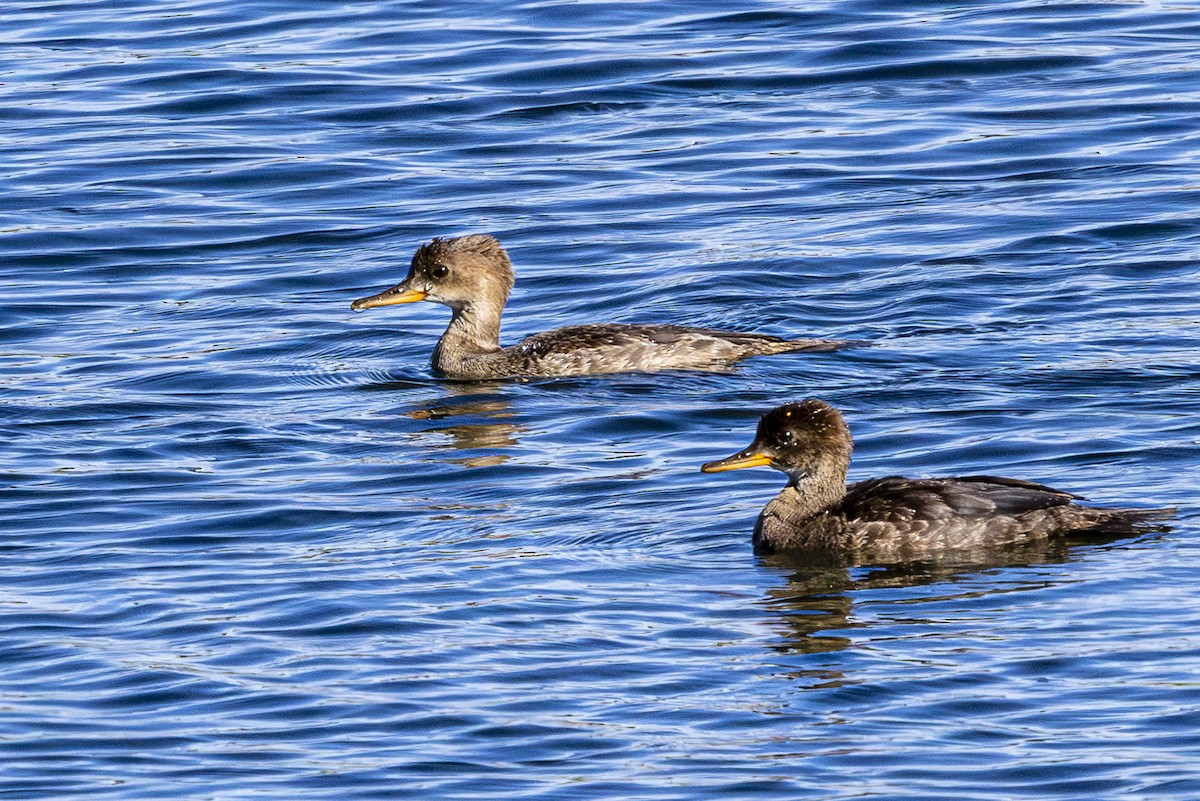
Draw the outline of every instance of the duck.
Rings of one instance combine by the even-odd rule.
[[[861,343],[830,339],[785,339],[775,336],[663,324],[634,325],[613,323],[577,325],[535,334],[507,348],[500,345],[501,316],[515,280],[511,259],[495,237],[485,234],[472,234],[451,238],[436,238],[418,247],[405,280],[389,289],[351,302],[352,311],[424,301],[445,305],[452,309],[450,323],[432,353],[433,371],[451,379],[471,381],[512,378],[578,376],[627,372],[649,372],[665,370],[726,370],[737,361],[753,356],[794,352],[830,351]]]
[[[1079,534],[1127,535],[1171,515],[1173,510],[1106,508],[1081,505],[1082,497],[1031,481],[985,475],[942,478],[882,477],[846,484],[854,441],[842,414],[830,404],[815,398],[774,407],[760,418],[753,442],[740,452],[702,465],[702,472],[715,473],[769,465],[788,476],[787,486],[766,505],[756,522],[752,541],[757,551],[767,553],[780,551],[818,553],[859,564],[879,564],[925,560],[958,551],[981,551]]]

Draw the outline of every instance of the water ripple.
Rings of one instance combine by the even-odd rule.
[[[1197,791],[1194,493],[1199,299],[1197,10],[1183,4],[1009,1],[967,7],[860,0],[788,8],[766,0],[715,11],[686,5],[542,0],[497,9],[425,0],[314,8],[287,0],[265,3],[43,0],[6,6],[0,191],[0,398],[4,441],[0,619],[2,796],[17,798],[788,798],[1193,798]],[[768,470],[717,481],[697,465],[745,445],[763,409],[815,395],[844,408],[857,442],[852,475],[1004,473],[1049,482],[1103,503],[1178,507],[1173,527],[1132,539],[1056,543],[932,563],[837,569],[750,552],[752,520],[782,481]],[[473,230],[496,233],[512,253],[519,278],[505,320],[505,341],[564,324],[655,321],[871,340],[864,350],[752,360],[730,375],[636,375],[471,385],[438,381],[428,363],[449,312],[426,303],[352,316],[349,300],[399,281],[420,241]]]

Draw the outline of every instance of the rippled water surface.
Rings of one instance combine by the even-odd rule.
[[[815,3],[535,2],[501,7],[455,2],[12,1],[0,13],[0,284],[0,479],[0,796],[9,799],[91,798],[552,799],[1191,799],[1200,796],[1200,600],[1195,493],[1200,433],[1200,5],[1150,2]],[[844,409],[859,444],[851,476],[998,473],[1052,483],[1101,503],[1179,508],[1169,532],[1006,553],[985,560],[836,570],[751,552],[752,520],[783,479],[769,470],[702,476],[697,465],[745,446],[765,408],[816,395]],[[455,385],[432,376],[427,361],[448,313],[429,303],[350,314],[349,301],[397,282],[420,241],[477,230],[498,235],[517,263],[505,339],[575,322],[659,321],[872,340],[869,350],[753,359],[736,372]]]

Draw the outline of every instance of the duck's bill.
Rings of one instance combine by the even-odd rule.
[[[384,291],[375,295],[352,301],[351,308],[354,312],[376,307],[416,302],[426,299],[427,292],[399,286]]]
[[[702,465],[701,470],[707,473],[712,473],[743,469],[760,466],[772,466],[772,458],[761,452],[749,449],[725,458]]]

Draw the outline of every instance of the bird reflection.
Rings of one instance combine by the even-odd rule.
[[[811,555],[782,552],[759,557],[762,565],[786,574],[786,583],[768,591],[767,606],[778,612],[783,623],[783,639],[775,647],[777,651],[793,654],[818,654],[835,652],[848,648],[854,640],[844,633],[870,625],[855,615],[855,602],[862,593],[874,590],[908,588],[948,583],[990,570],[1069,562],[1082,556],[1079,545],[1103,546],[1130,537],[1106,536],[1035,542],[1007,548],[956,553],[952,558],[869,567],[849,567],[833,563],[814,563]],[[831,664],[824,668],[796,671],[792,677],[812,687],[841,685],[847,679]],[[942,586],[929,597],[946,597],[948,587]],[[998,586],[980,592],[1003,591],[1005,586]]]
[[[506,400],[495,396],[480,398],[476,395],[467,395],[463,400],[411,411],[408,415],[415,420],[425,420],[437,423],[450,422],[424,428],[421,433],[439,435],[436,442],[429,443],[429,448],[437,450],[485,451],[510,450],[519,444],[518,436],[525,430],[524,426],[509,420],[513,415]],[[501,465],[511,457],[508,453],[480,453],[445,460],[471,468]],[[463,418],[475,418],[468,422]]]

